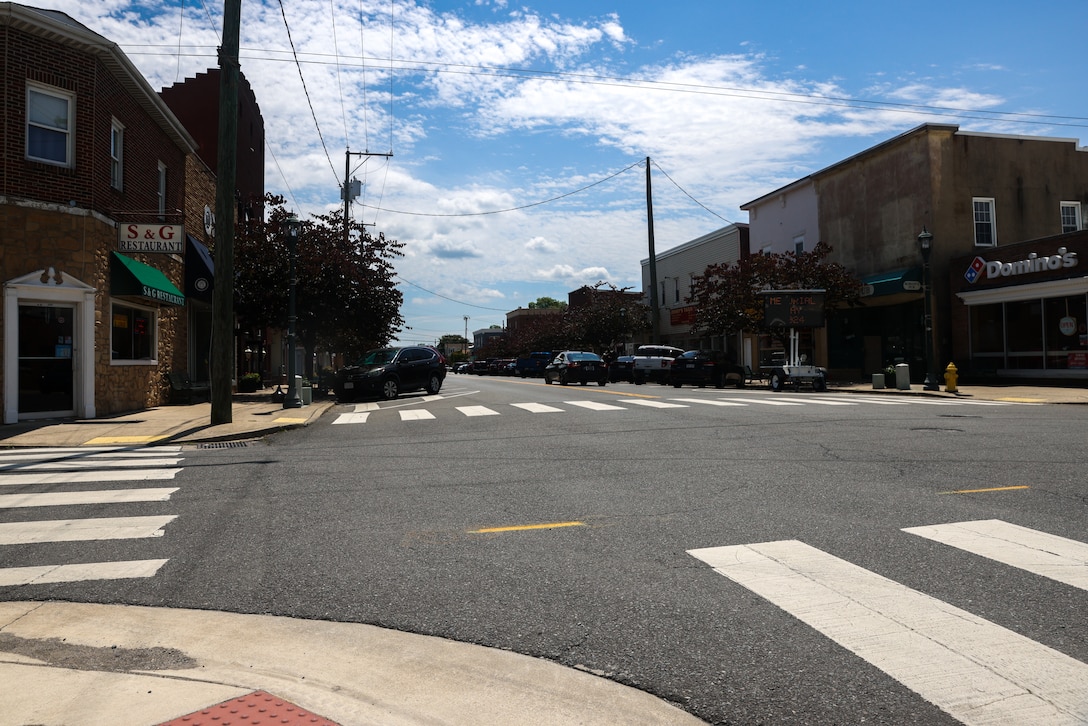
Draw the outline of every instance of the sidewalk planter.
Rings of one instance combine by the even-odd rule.
[[[241,393],[251,393],[256,391],[263,386],[260,374],[254,373],[250,373],[242,376],[238,382],[238,391]]]

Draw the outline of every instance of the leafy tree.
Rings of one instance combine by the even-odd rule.
[[[813,250],[799,254],[789,252],[749,256],[733,264],[709,265],[703,275],[693,277],[692,301],[696,307],[696,320],[692,329],[694,333],[714,335],[742,332],[756,333],[764,331],[764,299],[760,292],[767,290],[796,289],[824,289],[824,313],[829,316],[840,307],[857,304],[862,284],[840,264],[825,261],[833,248],[821,241]],[[784,329],[770,330],[771,334],[782,339],[788,333]]]
[[[629,294],[630,288],[620,288],[602,281],[591,287],[587,287],[586,303],[568,308],[565,315],[565,331],[570,344],[575,347],[584,347],[599,353],[611,352],[628,338],[649,328],[649,310],[639,296]]]
[[[402,295],[395,285],[393,260],[401,255],[402,243],[386,239],[383,233],[372,237],[361,224],[351,221],[346,239],[342,211],[302,220],[296,259],[296,337],[306,351],[306,375],[312,377],[312,353],[318,348],[351,354],[387,343],[400,331],[404,322],[400,312]],[[267,221],[253,224],[235,239],[235,312],[246,326],[287,328],[289,264],[285,225],[288,216],[283,197],[268,195],[266,207],[270,210]]]
[[[528,304],[528,309],[557,309],[564,310],[568,307],[568,303],[546,296],[542,296],[535,301]]]

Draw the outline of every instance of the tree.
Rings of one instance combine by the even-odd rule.
[[[568,307],[568,303],[546,296],[542,296],[535,301],[528,304],[528,309],[557,309],[564,310]]]
[[[630,336],[649,329],[649,311],[640,296],[629,294],[630,288],[618,288],[602,281],[591,287],[586,288],[586,303],[568,308],[565,315],[565,332],[571,345],[588,348],[596,352],[605,353],[613,351]]]
[[[382,233],[374,237],[352,220],[348,230],[355,235],[344,236],[344,218],[340,211],[325,215],[316,215],[302,223],[296,258],[296,336],[306,351],[306,375],[312,378],[312,354],[318,347],[331,351],[353,353],[388,343],[401,329],[404,322],[399,312],[403,297],[394,282],[393,258],[401,256],[401,243],[386,239]],[[289,266],[285,229],[287,215],[283,197],[268,195],[266,207],[270,210],[267,220],[252,225],[235,239],[235,312],[244,326],[286,328]]]
[[[733,264],[717,264],[708,266],[704,274],[693,278],[692,301],[696,307],[696,318],[692,333],[712,335],[731,334],[739,332],[757,333],[764,331],[762,291],[788,289],[824,289],[824,314],[830,315],[843,306],[857,304],[862,284],[840,264],[824,262],[833,249],[821,241],[811,252],[751,255]],[[769,331],[781,340],[787,331],[780,329]]]

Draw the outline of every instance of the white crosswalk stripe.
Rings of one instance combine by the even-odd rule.
[[[619,398],[613,403],[597,401],[565,401],[560,405],[598,412],[620,411],[636,407],[663,410],[707,406],[714,407],[757,408],[761,406],[795,409],[805,407],[819,408],[854,407],[870,405],[883,406],[999,406],[1021,405],[1014,402],[996,401],[960,401],[934,400],[921,397],[906,398],[874,395],[843,395],[823,394],[787,396],[754,392],[747,395],[692,397],[675,396],[671,397]],[[355,405],[353,412],[339,414],[332,423],[341,425],[366,423],[374,420],[374,414],[387,414],[396,409],[402,421],[436,420],[441,413],[436,414],[424,409],[404,408],[438,400],[448,400],[450,395],[420,397],[396,403],[369,402]],[[507,407],[534,414],[567,412],[569,409],[554,405],[535,402],[518,402],[495,407],[479,405],[458,406],[453,409],[463,416],[472,418],[505,415]]]
[[[893,677],[968,726],[1088,723],[1088,665],[1071,657],[972,614],[797,541],[782,541],[689,550],[689,554],[711,566],[715,571],[760,596]],[[911,528],[903,530],[987,557],[1082,587],[1088,545],[998,521],[989,521]],[[1076,573],[1065,579],[1059,576],[1065,569]]]
[[[533,413],[547,413],[564,412],[563,409],[539,403],[515,403],[511,406]]]
[[[1088,544],[1048,534],[998,520],[985,520],[941,525],[908,528],[903,531],[1043,576],[1088,591]]]
[[[129,447],[64,447],[0,451],[0,491],[11,492],[0,494],[0,511],[25,510],[44,507],[102,505],[169,501],[179,487],[151,487],[124,489],[81,489],[77,491],[18,491],[38,485],[95,484],[173,479],[181,469],[181,446],[133,448]],[[121,517],[96,517],[8,522],[0,523],[0,546],[33,546],[37,544],[155,538],[164,536],[166,526],[176,519],[176,514]],[[0,568],[0,586],[17,586],[108,579],[153,577],[168,560],[149,559],[82,563],[62,563],[32,566],[12,566]]]

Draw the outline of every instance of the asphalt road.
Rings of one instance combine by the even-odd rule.
[[[932,602],[990,622],[1001,634],[977,636],[1006,652],[1005,632],[1020,637],[1075,669],[1088,663],[1088,597],[1085,590],[904,529],[989,520],[1085,543],[1087,407],[876,399],[870,396],[635,386],[546,386],[539,381],[450,375],[439,397],[415,395],[377,405],[335,405],[318,424],[242,446],[187,449],[170,506],[177,515],[162,538],[11,546],[5,551],[24,565],[65,559],[169,558],[155,578],[36,586],[33,598],[199,608],[367,623],[508,649],[590,671],[661,696],[711,723],[792,723],[951,724],[963,719],[938,706],[959,681],[977,687],[958,665],[907,647],[869,648],[884,635],[864,628],[874,610],[867,596],[901,603],[905,611],[889,618],[923,635]],[[788,577],[768,575],[763,561],[728,576],[715,570],[760,550],[741,546],[781,542],[768,563],[805,571],[792,558],[808,558],[825,589],[812,594]],[[161,510],[152,503],[103,504],[98,516],[143,516]],[[0,600],[29,598],[26,589],[0,588]],[[845,593],[845,606],[823,601],[825,592]],[[1052,673],[1046,659],[1031,670]],[[929,597],[915,607],[912,591]]]

